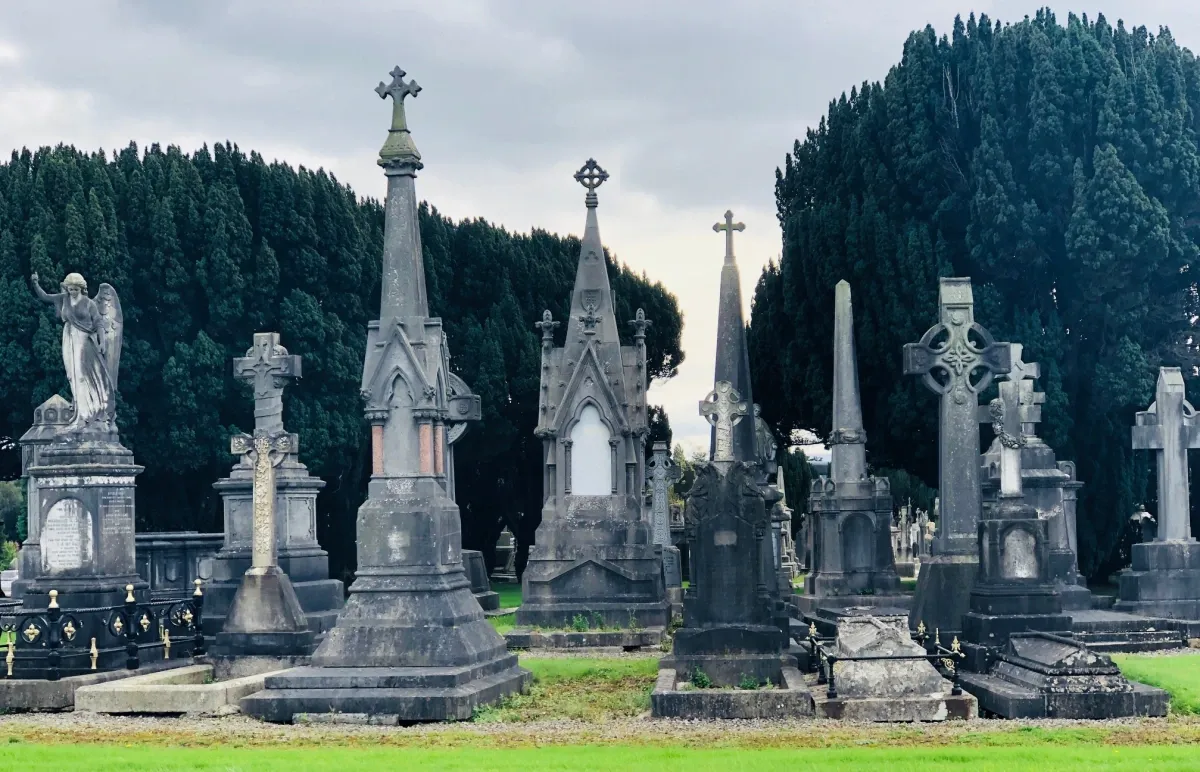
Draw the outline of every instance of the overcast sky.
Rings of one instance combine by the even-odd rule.
[[[601,232],[605,245],[622,261],[667,285],[683,307],[686,362],[675,379],[653,386],[650,401],[665,404],[678,440],[695,449],[707,445],[707,430],[696,405],[712,386],[716,302],[724,238],[711,229],[727,208],[747,227],[735,240],[747,313],[760,268],[782,250],[774,203],[774,173],[796,138],[818,122],[831,99],[866,80],[880,80],[899,59],[908,32],[929,23],[947,33],[956,13],[983,12],[1014,22],[1045,3],[1016,1],[924,0],[741,0],[732,3],[709,0],[317,0],[56,0],[6,3],[0,29],[0,149],[70,143],[84,149],[124,147],[130,140],[180,145],[187,151],[225,139],[292,164],[326,168],[361,194],[382,197],[386,181],[374,161],[390,120],[390,108],[372,90],[397,63],[424,89],[408,106],[409,124],[427,166],[418,178],[418,194],[455,219],[478,216],[518,232],[535,226],[561,233],[580,233],[584,222],[583,191],[571,175],[592,156],[612,175],[599,191]],[[1200,48],[1200,4],[1189,0],[1090,1],[1083,4],[1050,3],[1064,22],[1068,9],[1148,27],[1169,26],[1181,45]]]

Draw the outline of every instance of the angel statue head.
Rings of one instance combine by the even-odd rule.
[[[115,433],[116,384],[123,334],[123,319],[119,297],[111,284],[101,284],[96,299],[88,298],[86,281],[80,273],[69,273],[61,283],[62,293],[47,294],[41,286],[36,272],[31,277],[34,290],[39,299],[53,306],[59,319],[63,324],[62,351],[65,370],[72,395],[74,418],[64,431],[64,436],[77,435],[84,431],[105,434]]]

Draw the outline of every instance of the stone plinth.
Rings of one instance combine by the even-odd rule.
[[[491,590],[485,561],[482,552],[475,550],[462,550],[463,561],[470,584],[472,593],[484,611],[493,611],[499,608],[499,594]]]
[[[75,698],[79,689],[98,684],[117,682],[138,676],[188,666],[190,660],[162,660],[144,665],[136,671],[130,671],[122,668],[65,677],[58,680],[12,678],[0,679],[0,709],[6,712],[25,711],[52,711],[71,710],[75,705]]]
[[[311,630],[319,635],[334,625],[345,596],[343,582],[329,577],[328,555],[316,541],[316,505],[318,492],[326,485],[323,481],[308,474],[307,468],[294,457],[288,457],[276,469],[275,533],[278,565],[289,577]],[[251,566],[252,512],[252,468],[247,464],[238,463],[229,476],[213,484],[223,500],[225,531],[224,544],[213,560],[213,582],[206,587],[205,633],[213,636],[224,628],[225,618],[245,572]]]
[[[1155,541],[1136,544],[1131,547],[1132,566],[1119,575],[1119,597],[1114,606],[1115,610],[1129,613],[1194,621],[1200,629],[1200,542],[1190,541]]]
[[[1127,681],[1106,655],[1094,652],[1070,639],[1043,633],[1018,633],[1011,635],[988,673],[964,673],[960,676],[963,687],[978,698],[981,713],[1010,718],[1107,719],[1134,716],[1162,716],[1167,714],[1168,696],[1166,691]]]
[[[631,651],[658,646],[664,638],[665,630],[660,627],[643,629],[597,630],[576,631],[570,630],[548,631],[522,627],[516,627],[504,635],[508,649],[589,649],[619,647],[627,651]]]
[[[799,671],[790,660],[779,665],[780,678],[779,683],[766,688],[752,690],[729,688],[695,688],[674,669],[660,669],[656,684],[651,696],[652,715],[661,718],[699,719],[782,719],[813,716],[813,697]]]
[[[132,584],[138,601],[145,601],[148,584],[137,575],[135,559],[135,478],[144,468],[134,463],[133,454],[113,437],[110,441],[56,441],[37,450],[37,465],[26,470],[37,499],[35,516],[29,519],[29,538],[21,551],[20,578],[14,582],[14,593],[29,608],[47,608],[50,590],[57,590],[59,607],[66,609],[116,605],[124,600],[126,585]]]
[[[813,531],[813,563],[811,572],[805,579],[806,594],[815,598],[899,594],[901,584],[894,565],[891,541],[891,519],[892,501],[888,479],[880,478],[838,482],[822,477],[813,482],[809,516]]]

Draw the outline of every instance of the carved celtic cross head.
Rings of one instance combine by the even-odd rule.
[[[288,454],[293,453],[297,451],[293,435],[287,432],[271,433],[265,430],[256,430],[253,435],[245,434],[234,435],[231,439],[231,454],[244,457],[253,465],[257,465],[261,460],[265,460],[272,466],[278,466]]]
[[[609,178],[609,174],[597,164],[594,159],[589,158],[583,166],[575,173],[574,178],[588,190],[584,201],[588,207],[596,207],[598,200],[595,190]]]

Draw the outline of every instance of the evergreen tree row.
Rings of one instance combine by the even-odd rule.
[[[1024,343],[1026,361],[1040,361],[1046,401],[1039,433],[1064,459],[1076,459],[1083,488],[1079,508],[1081,569],[1102,577],[1126,561],[1127,520],[1137,503],[1154,504],[1147,454],[1131,452],[1130,430],[1135,412],[1150,405],[1158,365],[1182,365],[1192,390],[1197,351],[1191,336],[1197,314],[1196,270],[1200,268],[1200,62],[1164,29],[1156,33],[1072,15],[1062,24],[1047,9],[1016,24],[1002,25],[983,16],[955,20],[951,35],[939,37],[930,26],[909,36],[901,60],[881,83],[865,83],[830,104],[828,115],[795,146],[777,175],[776,198],[785,241],[781,262],[768,267],[756,288],[750,344],[756,395],[784,437],[793,429],[829,432],[834,284],[843,278],[852,283],[864,416],[872,467],[906,469],[936,486],[937,404],[916,379],[902,375],[901,349],[936,322],[938,276],[971,276],[975,286],[976,318],[999,339]]]
[[[369,467],[359,388],[367,322],[378,315],[383,216],[378,200],[363,200],[329,173],[274,163],[225,143],[187,155],[176,147],[86,153],[64,146],[17,152],[0,169],[0,411],[0,437],[17,438],[28,428],[34,407],[55,393],[67,393],[60,348],[61,328],[48,309],[34,300],[27,277],[35,270],[49,289],[69,271],[83,273],[93,294],[100,282],[112,283],[120,295],[125,321],[118,418],[123,440],[146,468],[137,483],[138,530],[221,530],[220,500],[210,485],[230,470],[229,435],[253,427],[251,393],[232,378],[231,358],[245,354],[255,331],[278,331],[289,352],[304,356],[304,378],[285,393],[285,424],[301,437],[301,459],[328,484],[319,501],[319,538],[340,570],[354,567],[355,511],[363,499]],[[464,547],[490,550],[506,521],[527,545],[541,515],[540,443],[531,435],[536,421],[540,343],[533,324],[548,307],[561,319],[567,314],[580,241],[539,231],[517,236],[478,219],[454,223],[423,203],[419,215],[432,314],[441,315],[451,344],[452,368],[482,397],[484,420],[469,431],[456,450]],[[682,318],[672,294],[610,259],[610,277],[622,320],[641,306],[654,324],[647,339],[651,378],[671,377],[679,363]],[[19,475],[19,453],[6,447],[0,479]],[[670,434],[660,411],[655,432]]]

